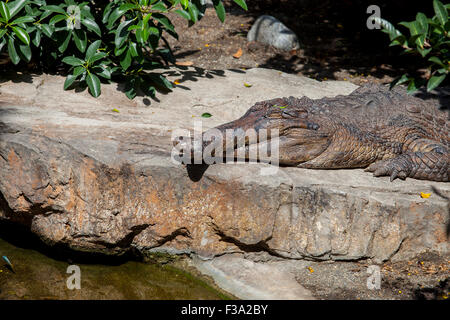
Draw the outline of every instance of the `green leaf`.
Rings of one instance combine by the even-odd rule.
[[[135,4],[127,3],[123,4],[118,8],[121,10],[125,12],[130,10],[139,9],[139,6]]]
[[[208,113],[203,113],[201,116],[205,118],[208,118],[212,117],[212,114]]]
[[[233,0],[234,2],[240,6],[245,10],[248,10],[247,5],[245,1],[246,0]]]
[[[63,62],[72,66],[79,66],[83,65],[84,61],[76,57],[72,56],[68,56],[64,58],[63,57],[62,62]]]
[[[77,77],[85,72],[87,70],[82,66],[78,66],[74,68],[73,72],[73,76]]]
[[[421,33],[426,34],[427,34],[429,26],[428,24],[428,20],[425,14],[424,14],[420,12],[416,14],[416,20],[418,23]]]
[[[164,27],[164,28],[173,32],[175,32],[174,26],[173,26],[171,22],[167,17],[163,15],[158,13],[154,13],[153,16],[154,19],[161,23]]]
[[[223,4],[221,0],[213,0],[213,2],[214,8],[216,12],[218,17],[222,23],[225,21],[225,9]]]
[[[0,37],[0,53],[7,42],[5,38],[1,39]]]
[[[153,10],[158,11],[167,12],[167,8],[166,7],[162,1],[157,2],[159,3],[154,4],[151,8]]]
[[[127,51],[127,46],[122,46],[121,48],[117,48],[117,46],[114,50],[114,54],[117,56],[121,56],[126,49]]]
[[[11,18],[15,16],[29,1],[25,0],[16,0],[18,1],[13,1],[8,3],[8,7],[10,12],[10,16]]]
[[[72,33],[71,32],[67,32],[66,38],[65,39],[60,45],[58,48],[58,50],[62,53],[64,53],[66,50],[71,39],[72,35]]]
[[[95,32],[97,35],[101,37],[101,32],[100,28],[96,22],[92,20],[88,19],[84,19],[80,22],[84,25],[91,31]]]
[[[43,24],[39,26],[41,27],[40,28],[43,34],[44,33],[47,37],[51,38],[53,33],[53,30],[49,25]]]
[[[114,4],[114,2],[110,2],[105,8],[103,13],[102,22],[104,24],[106,24],[111,13],[112,7]]]
[[[181,0],[181,3],[184,9],[187,9],[189,1],[187,0]]]
[[[147,26],[150,19],[152,15],[151,14],[147,14],[144,18],[142,22],[144,27],[145,27]]]
[[[424,49],[423,49],[420,47],[418,47],[417,50],[421,55],[423,57],[425,57],[430,51],[431,53],[432,48]]]
[[[120,8],[116,8],[110,15],[108,19],[108,24],[107,28],[110,29],[111,29],[116,20],[119,19],[122,15],[126,13],[127,10],[120,10]]]
[[[65,15],[56,15],[54,16],[50,19],[49,24],[53,25],[63,20],[66,20],[67,18],[67,16]]]
[[[13,63],[14,64],[16,65],[20,62],[20,58],[18,54],[15,45],[14,40],[11,36],[8,41],[8,53],[10,58]]]
[[[436,88],[438,86],[443,82],[446,77],[446,74],[443,74],[439,76],[432,76],[429,80],[427,84],[427,91],[429,92]]]
[[[130,50],[130,53],[132,57],[137,57],[139,55],[138,52],[137,48],[137,44],[133,42],[132,41],[129,45],[129,49],[127,50]]]
[[[69,74],[66,79],[64,83],[64,90],[66,90],[73,84],[77,77],[78,76],[75,76],[71,74]]]
[[[190,14],[191,20],[194,24],[195,23],[198,21],[199,11],[196,5],[190,2],[189,1],[188,10],[189,14]]]
[[[30,38],[28,34],[25,30],[20,27],[16,26],[11,27],[11,28],[16,35],[22,42],[28,46],[29,46],[30,42]]]
[[[76,45],[80,52],[84,53],[86,49],[87,43],[87,39],[86,32],[82,30],[78,29],[75,29],[73,33],[74,41]]]
[[[130,67],[132,59],[131,53],[129,49],[126,52],[126,54],[122,54],[120,62],[120,64],[124,70],[126,70]]]
[[[96,53],[89,58],[89,63],[92,64],[95,62],[104,58],[107,56],[107,53],[103,52],[100,52]]]
[[[418,90],[415,79],[414,78],[410,78],[410,79],[407,89],[407,93],[410,94],[411,94],[417,91]]]
[[[54,5],[48,5],[46,6],[42,6],[41,9],[46,10],[53,12],[59,13],[63,15],[67,15],[67,12],[65,10],[58,6]]]
[[[45,11],[44,11],[40,17],[39,21],[40,19],[41,21],[43,20],[52,14],[52,12],[48,10],[47,10]]]
[[[183,18],[187,20],[190,20],[191,18],[190,13],[186,11],[181,9],[178,9],[173,11]]]
[[[431,57],[427,60],[433,62],[438,65],[445,68],[446,67],[444,63],[437,57],[435,56]]]
[[[21,23],[26,23],[33,22],[34,20],[34,18],[30,16],[22,16],[24,17],[20,17],[11,22],[12,26],[13,25]]]
[[[101,40],[97,40],[91,44],[88,48],[86,52],[85,60],[86,58],[86,60],[90,59],[93,55],[97,53],[97,51],[100,47],[101,43]]]
[[[100,72],[96,72],[96,75],[100,76],[106,79],[111,79],[111,72],[107,69],[103,67],[99,67],[101,68],[101,71]]]
[[[115,40],[115,46],[118,48],[122,46],[128,37],[129,33],[129,32],[127,29],[129,25],[133,22],[133,20],[129,20],[127,21],[123,21],[119,26],[116,31]]]
[[[32,55],[31,49],[29,45],[21,44],[19,46],[19,52],[24,60],[27,62],[30,62]]]
[[[6,33],[7,31],[7,29],[1,29],[0,32],[0,38],[1,40]]]
[[[411,78],[406,74],[405,74],[400,77],[398,77],[391,82],[390,87],[390,91],[394,86],[399,85],[408,82]]]
[[[4,2],[0,2],[0,15],[4,18],[7,23],[11,17],[9,9],[5,3]]]
[[[130,89],[125,92],[126,96],[131,100],[135,98],[137,94],[137,93],[134,87],[131,87]]]
[[[146,35],[148,39],[148,35],[147,28],[144,27],[143,22],[142,20],[138,25],[130,26],[132,27],[136,27],[136,32],[135,34],[137,41],[143,44],[144,42],[144,38]],[[131,31],[129,26],[128,30]]]
[[[97,97],[101,94],[101,86],[99,78],[95,75],[91,73],[89,73],[86,78],[86,81],[88,85],[89,89],[90,92],[92,96]]]
[[[411,36],[413,36],[419,34],[419,24],[415,21],[411,21],[413,22],[400,22],[399,25],[402,25],[408,28],[410,32]]]
[[[436,15],[440,23],[443,25],[448,21],[448,14],[446,9],[443,4],[439,1],[438,0],[434,0],[433,3],[433,7]]]

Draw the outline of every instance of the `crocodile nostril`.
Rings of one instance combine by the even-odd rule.
[[[308,122],[307,124],[307,128],[311,130],[317,130],[319,129],[319,125],[315,123],[312,123]]]

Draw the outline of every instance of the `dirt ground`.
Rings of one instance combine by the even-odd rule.
[[[179,39],[168,39],[179,63],[187,63],[207,70],[262,67],[276,69],[284,72],[302,75],[321,81],[332,80],[349,81],[359,85],[369,82],[388,83],[406,71],[426,75],[426,70],[420,66],[422,61],[414,57],[400,55],[401,49],[389,47],[389,40],[387,35],[379,30],[370,30],[366,27],[367,13],[367,1],[326,1],[316,2],[303,0],[300,6],[298,1],[286,0],[261,0],[247,1],[250,10],[246,11],[226,0],[227,17],[223,24],[219,21],[213,8],[208,8],[203,18],[192,27],[187,28],[187,22],[177,15],[172,15],[171,19],[179,33]],[[279,19],[298,35],[301,45],[301,49],[288,52],[255,42],[248,42],[246,36],[256,18],[263,14],[270,14]],[[412,20],[415,16],[402,6],[403,1],[391,2],[381,6],[382,16],[397,22],[402,21],[394,15],[402,9],[404,19]],[[233,57],[239,50],[243,50],[240,58]]]
[[[366,282],[371,275],[368,271],[370,264],[366,262],[312,262],[303,270],[297,274],[297,280],[301,285],[310,290],[316,299],[335,300],[446,300],[450,297],[450,256],[442,257],[435,254],[426,253],[408,261],[396,262],[388,262],[378,265],[380,272],[380,288],[369,289]]]

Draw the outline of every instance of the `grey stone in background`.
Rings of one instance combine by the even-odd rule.
[[[202,5],[206,5],[208,7],[213,7],[213,1],[211,0],[202,0],[200,1]]]
[[[255,41],[271,45],[279,49],[286,50],[295,50],[300,48],[300,44],[297,35],[276,18],[272,16],[267,15],[263,15],[258,18],[253,25],[249,32],[247,36],[247,41]]]

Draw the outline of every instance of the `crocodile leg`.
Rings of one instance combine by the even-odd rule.
[[[450,174],[449,169],[449,153],[444,145],[434,142],[430,143],[430,140],[422,139],[415,142],[412,148],[415,151],[408,151],[391,159],[381,160],[370,165],[365,171],[373,172],[374,176],[390,176],[391,182],[396,178],[405,179],[408,177],[419,179],[448,182]]]

